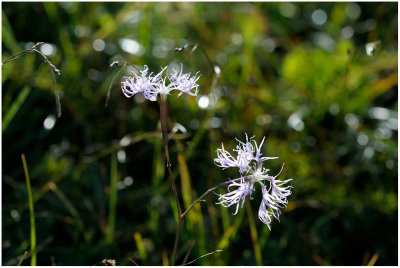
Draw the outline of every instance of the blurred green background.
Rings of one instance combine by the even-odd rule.
[[[398,265],[397,163],[398,107],[398,24],[397,3],[79,3],[6,3],[2,2],[2,60],[41,41],[47,43],[39,48],[62,73],[57,78],[57,87],[61,93],[62,117],[56,117],[55,90],[50,70],[39,55],[31,53],[2,66],[2,265],[16,265],[30,245],[28,197],[21,155],[26,155],[32,187],[36,224],[38,265],[94,265],[105,259],[114,259],[120,265],[157,265],[168,264],[173,246],[176,224],[176,211],[164,164],[157,103],[146,101],[140,94],[130,100],[123,96],[119,86],[125,68],[113,82],[109,104],[105,107],[107,91],[118,69],[108,72],[109,65],[117,60],[140,66],[147,65],[155,72],[165,65],[183,63],[186,71],[201,73],[199,96],[169,96],[170,129],[180,123],[181,129],[170,142],[172,166],[183,206],[187,206],[209,188],[237,175],[229,170],[221,170],[212,162],[222,141],[229,151],[236,145],[235,137],[243,141],[245,132],[259,140],[266,136],[263,154],[280,158],[266,162],[274,175],[285,162],[281,179],[292,178],[293,192],[279,222],[273,221],[271,232],[257,217],[261,189],[235,216],[233,210],[216,205],[217,196],[210,194],[190,212],[184,222],[178,253],[178,265],[192,248],[188,261],[220,248],[224,251],[198,260],[196,265]],[[179,53],[174,50],[186,44],[198,44],[196,50],[189,46]],[[29,265],[29,255],[22,264]]]

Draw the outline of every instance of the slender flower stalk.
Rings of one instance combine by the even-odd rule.
[[[171,166],[168,149],[168,104],[166,96],[161,96],[160,105],[160,119],[162,135],[163,143],[166,155],[167,165],[167,166]]]
[[[198,86],[197,82],[199,78],[198,74],[193,76],[189,73],[184,74],[182,63],[180,71],[173,69],[173,73],[169,76],[164,74],[168,67],[164,67],[158,74],[149,73],[149,68],[145,65],[143,70],[138,74],[133,71],[132,76],[124,77],[124,81],[121,82],[121,88],[124,95],[129,98],[138,93],[142,93],[146,99],[153,101],[157,100],[158,95],[160,95],[160,119],[162,136],[166,161],[166,166],[168,170],[171,187],[178,211],[178,217],[176,233],[174,245],[171,260],[173,266],[176,260],[176,255],[180,236],[181,224],[183,220],[183,216],[175,183],[172,174],[171,165],[168,147],[168,106],[167,97],[171,91],[176,90],[180,91],[179,96],[184,93],[191,96],[197,96]]]
[[[277,179],[283,168],[277,175],[273,176],[269,175],[269,169],[263,168],[263,163],[268,160],[275,159],[278,157],[262,157],[261,148],[264,142],[265,136],[259,146],[253,139],[253,137],[249,139],[246,133],[246,141],[244,142],[237,140],[239,143],[233,151],[237,153],[235,158],[230,152],[226,151],[222,144],[222,148],[217,150],[217,158],[214,159],[215,164],[223,169],[230,168],[238,168],[240,176],[238,179],[226,181],[228,192],[224,194],[219,194],[218,203],[225,207],[235,206],[234,216],[243,205],[248,196],[251,201],[256,184],[260,185],[262,192],[262,200],[259,209],[258,215],[259,219],[271,230],[271,221],[273,216],[279,221],[280,209],[287,206],[287,197],[291,195],[291,190],[292,186],[285,186],[291,179],[282,181]]]

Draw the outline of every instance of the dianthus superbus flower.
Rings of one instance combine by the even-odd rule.
[[[123,77],[125,78],[121,83],[121,88],[124,95],[129,98],[140,92],[144,95],[145,98],[151,101],[156,101],[158,95],[165,96],[169,94],[173,90],[180,90],[179,96],[184,93],[196,97],[198,88],[197,80],[199,79],[199,75],[197,74],[193,76],[189,73],[184,74],[182,63],[180,71],[173,69],[173,73],[169,76],[163,73],[169,68],[165,67],[157,74],[149,73],[149,69],[147,65],[145,65],[143,70],[138,74],[132,71],[132,76]]]
[[[261,148],[265,139],[264,137],[259,146],[253,138],[249,139],[246,133],[246,141],[244,142],[237,140],[239,143],[234,150],[235,156],[226,150],[222,144],[222,148],[217,150],[217,158],[213,159],[216,165],[224,169],[229,168],[238,168],[240,177],[236,179],[227,181],[227,193],[219,195],[218,203],[225,207],[236,206],[234,214],[238,212],[239,207],[243,207],[246,197],[252,198],[252,194],[255,190],[257,184],[261,187],[262,199],[259,209],[258,216],[260,220],[270,228],[272,216],[279,220],[280,213],[280,209],[287,205],[287,198],[291,193],[291,186],[285,186],[292,179],[282,180],[276,179],[281,172],[274,176],[269,175],[269,169],[264,168],[263,163],[267,160],[274,159],[278,157],[262,157]]]

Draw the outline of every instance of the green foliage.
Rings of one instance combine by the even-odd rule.
[[[32,196],[31,184],[27,165],[25,156],[23,153],[21,156],[24,171],[26,180],[26,187],[28,195],[29,216],[30,222],[30,245],[31,259],[31,263],[30,261],[31,266],[36,266],[37,262],[36,241],[36,232],[35,221],[34,208],[34,204]],[[25,252],[19,263],[20,265],[21,263],[25,257]]]
[[[163,65],[183,63],[186,71],[201,73],[199,97],[168,95],[170,130],[178,123],[186,129],[185,133],[176,132],[168,145],[173,174],[184,209],[210,188],[234,176],[229,169],[223,171],[214,164],[215,151],[222,143],[229,150],[247,133],[259,141],[266,136],[263,155],[280,157],[270,161],[268,167],[274,173],[285,163],[281,178],[292,178],[293,192],[279,222],[273,221],[271,231],[258,220],[259,192],[234,216],[233,210],[216,205],[217,196],[211,193],[191,210],[183,222],[177,255],[177,264],[214,252],[192,263],[200,265],[396,265],[398,242],[396,234],[398,219],[397,190],[398,78],[397,7],[397,3],[131,3],[28,2],[30,3],[2,3],[2,61],[40,41],[51,44],[53,50],[47,57],[62,73],[57,78],[57,87],[61,93],[62,116],[57,118],[52,74],[40,55],[29,53],[2,66],[2,190],[2,264],[9,265],[27,263],[33,257],[25,252],[30,246],[30,209],[20,156],[24,152],[28,158],[32,200],[35,210],[37,265],[94,265],[105,259],[114,259],[118,265],[158,265],[170,263],[176,228],[176,208],[165,168],[158,104],[139,97],[127,99],[120,90],[121,77],[129,74],[129,67],[107,71],[113,61],[124,61],[139,67],[145,64],[156,73]],[[204,110],[197,105],[202,96],[209,97],[209,106]],[[106,108],[107,93],[111,84],[110,99]],[[222,71],[215,73],[214,66]]]

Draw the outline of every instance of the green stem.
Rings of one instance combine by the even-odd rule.
[[[114,240],[115,224],[116,219],[117,197],[118,191],[117,186],[118,178],[117,159],[116,154],[112,154],[111,157],[111,161],[110,182],[110,186],[109,205],[108,224],[107,228],[106,241],[111,244]]]
[[[31,91],[31,88],[27,86],[25,86],[22,91],[18,96],[16,100],[8,110],[3,117],[2,125],[2,129],[3,131],[7,128],[9,124],[13,119],[29,95]]]
[[[26,250],[23,255],[17,265],[17,266],[21,266],[23,261],[28,253]]]
[[[21,156],[25,175],[27,187],[28,196],[28,200],[30,215],[30,227],[31,247],[31,255],[32,253],[31,262],[31,266],[36,266],[37,262],[36,245],[36,230],[35,226],[34,209],[32,194],[30,180],[28,169],[26,162],[25,156],[23,153]]]

